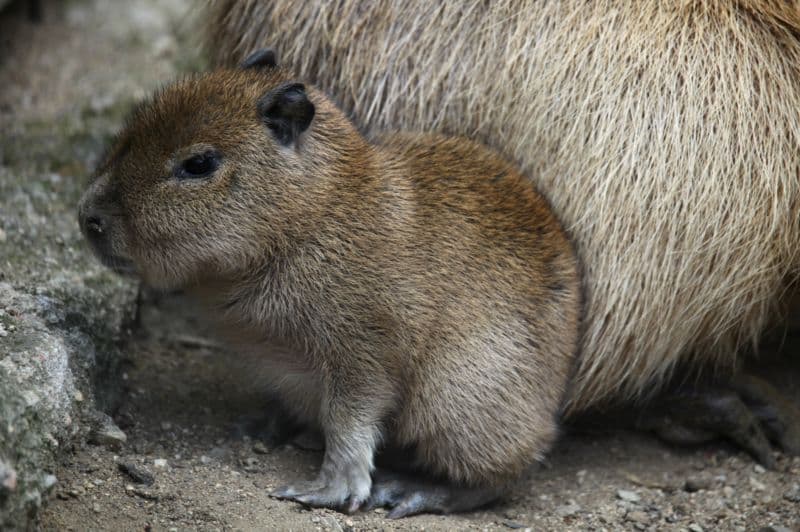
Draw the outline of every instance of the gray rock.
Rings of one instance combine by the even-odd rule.
[[[97,413],[88,439],[92,443],[105,446],[111,449],[118,450],[127,440],[127,436],[114,422],[106,413]]]
[[[133,322],[138,286],[109,272],[93,258],[84,245],[77,226],[75,208],[88,170],[103,146],[108,133],[81,134],[80,139],[70,136],[68,125],[50,121],[41,125],[1,124],[4,132],[0,156],[0,270],[0,403],[0,529],[27,529],[47,492],[51,488],[57,455],[73,440],[87,437],[88,421],[95,408],[111,409],[117,402],[121,389],[116,376],[120,361],[119,348]],[[58,170],[69,161],[71,170]]]
[[[137,484],[151,485],[155,482],[155,477],[151,472],[144,468],[139,466],[132,462],[120,462],[118,465],[119,470],[124,473]]]
[[[261,441],[257,441],[253,446],[253,451],[257,454],[268,454],[270,451],[268,447],[262,442]]]
[[[758,480],[751,476],[750,478],[749,476],[749,483],[752,489],[756,491],[762,491],[766,490],[766,485]]]
[[[209,457],[216,460],[222,460],[228,457],[231,453],[230,447],[224,446],[216,446],[211,449],[208,454]]]
[[[626,519],[631,522],[646,525],[650,523],[651,519],[649,515],[645,512],[636,510],[638,511],[627,512]]]
[[[149,490],[138,487],[133,487],[132,493],[146,500],[157,501],[161,498],[158,492],[154,490]]]
[[[17,475],[15,470],[0,459],[0,499],[4,499],[17,489]]]
[[[619,489],[616,494],[618,498],[624,501],[634,503],[639,502],[641,499],[640,495],[635,491],[629,490]]]
[[[783,494],[783,498],[788,501],[796,503],[800,502],[800,485],[796,484],[790,489]]]
[[[257,458],[253,457],[246,457],[241,462],[243,469],[247,472],[257,472],[260,466],[260,462]]]

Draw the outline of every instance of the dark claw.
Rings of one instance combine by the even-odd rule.
[[[428,510],[428,505],[426,499],[420,492],[411,494],[394,507],[386,516],[390,519],[397,519],[424,512],[427,510],[429,511],[439,511],[443,512],[446,510],[439,508],[432,508]]]
[[[762,379],[749,375],[743,375],[733,381],[732,385],[761,422],[763,428],[770,440],[778,444],[785,453],[792,455],[800,455],[800,408],[784,397],[778,390]]]

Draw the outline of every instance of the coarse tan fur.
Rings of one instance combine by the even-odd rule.
[[[323,431],[327,443],[322,475],[344,464],[348,476],[335,485],[362,501],[369,493],[373,454],[378,445],[414,450],[417,466],[463,486],[498,485],[519,475],[525,466],[542,457],[556,437],[558,416],[578,346],[581,298],[578,262],[571,244],[548,205],[524,175],[496,153],[467,139],[422,134],[392,134],[371,145],[328,98],[310,86],[303,90],[316,110],[308,128],[285,145],[267,125],[258,104],[295,79],[288,71],[274,68],[221,70],[184,79],[164,88],[134,113],[80,203],[80,222],[100,257],[116,270],[135,273],[149,284],[164,289],[183,287],[200,297],[252,359],[258,357],[258,374],[267,380],[297,417]],[[201,153],[213,153],[219,167],[204,178],[185,177],[186,162]]]
[[[519,0],[432,2],[426,0],[388,1],[295,2],[290,0],[212,1],[207,26],[209,50],[223,65],[258,46],[275,45],[283,61],[333,95],[366,131],[403,127],[478,137],[518,162],[546,196],[574,239],[585,266],[587,320],[581,358],[568,403],[571,412],[609,400],[639,398],[668,381],[676,367],[732,369],[741,346],[754,343],[773,317],[788,280],[797,271],[800,242],[800,8],[798,1],[655,0],[555,1]]]

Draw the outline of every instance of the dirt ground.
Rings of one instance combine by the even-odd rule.
[[[486,510],[455,516],[422,515],[397,521],[386,521],[383,510],[348,516],[331,511],[306,509],[296,504],[270,499],[269,491],[291,479],[312,476],[321,461],[321,453],[284,444],[274,449],[247,434],[246,426],[259,407],[259,395],[242,391],[230,369],[232,358],[211,339],[198,334],[204,328],[185,299],[175,296],[146,302],[142,309],[142,328],[129,351],[130,366],[124,377],[128,396],[115,418],[129,439],[119,451],[86,444],[68,455],[56,475],[59,481],[55,497],[42,515],[41,528],[49,530],[240,530],[263,529],[323,530],[451,530],[455,529],[608,530],[628,529],[645,530],[757,530],[770,525],[776,530],[796,530],[800,524],[800,459],[780,458],[778,471],[766,471],[745,455],[721,443],[689,450],[670,447],[647,435],[630,432],[595,434],[567,434],[551,454],[547,464],[530,470],[509,499]],[[120,464],[133,464],[139,475],[155,479],[151,485],[121,471]]]
[[[247,432],[245,420],[261,409],[260,395],[241,389],[229,369],[232,355],[206,336],[190,305],[179,296],[156,297],[149,295],[141,308],[141,326],[127,350],[128,368],[123,379],[123,403],[113,417],[128,439],[118,448],[81,443],[66,453],[55,475],[59,479],[38,524],[44,530],[403,530],[512,530],[800,530],[800,458],[779,457],[776,471],[765,471],[742,452],[721,442],[685,450],[671,447],[646,434],[623,431],[565,434],[544,465],[532,468],[507,500],[482,511],[452,516],[423,515],[390,522],[380,510],[350,516],[270,499],[269,490],[298,477],[312,477],[321,460],[321,453],[291,444],[271,447]],[[114,2],[74,0],[44,3],[44,20],[32,24],[21,12],[13,10],[0,18],[1,53],[0,58],[0,116],[3,126],[23,131],[27,124],[46,122],[75,128],[88,127],[84,116],[106,114],[111,125],[118,120],[117,108],[126,108],[163,80],[200,63],[188,37],[195,31],[186,8],[196,5],[182,0]]]

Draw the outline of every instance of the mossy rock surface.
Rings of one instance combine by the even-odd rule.
[[[88,166],[106,140],[106,134],[76,136],[65,123],[17,125],[4,140],[0,170],[0,281],[0,517],[0,528],[24,527],[40,506],[44,494],[56,483],[52,467],[59,450],[89,430],[85,421],[96,408],[111,409],[115,401],[118,378],[119,350],[135,318],[137,283],[111,274],[93,259],[82,240],[76,223],[75,206],[86,179]],[[102,132],[102,124],[94,124]]]
[[[93,257],[77,226],[77,203],[93,169],[132,106],[178,71],[202,67],[196,47],[186,39],[190,5],[183,0],[133,0],[129,2],[105,2],[101,0],[71,0],[63,2],[41,2],[41,17],[32,20],[24,7],[0,10],[0,130],[0,530],[32,527],[38,508],[58,484],[54,466],[62,451],[84,440],[101,412],[112,413],[121,395],[121,368],[127,339],[135,325],[138,283],[112,274]]]

